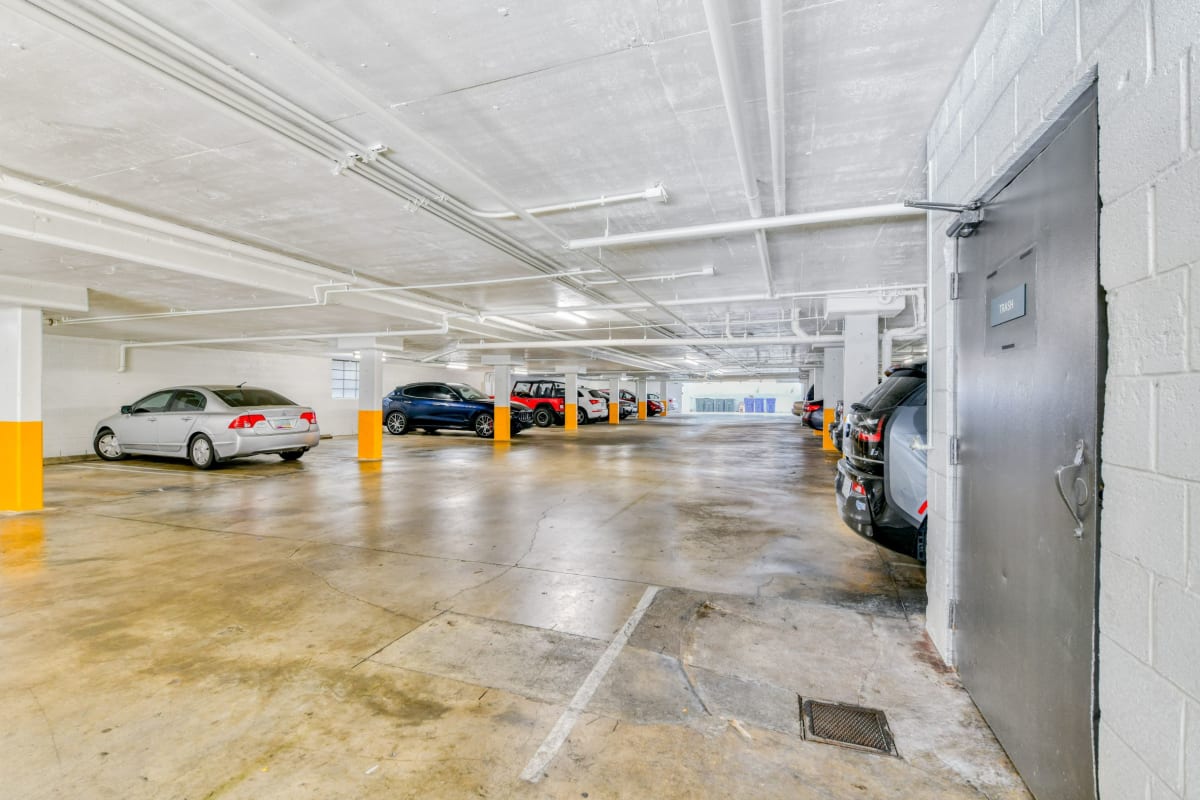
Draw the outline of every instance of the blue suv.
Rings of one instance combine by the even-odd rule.
[[[480,438],[493,438],[495,422],[494,401],[478,390],[465,384],[421,382],[398,387],[383,399],[383,412],[385,428],[393,435],[401,435],[419,427],[430,434],[444,428],[452,429],[473,430]],[[510,436],[534,425],[531,410],[513,400],[510,415]]]

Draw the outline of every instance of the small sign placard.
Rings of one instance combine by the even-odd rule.
[[[1027,284],[1023,283],[1012,289],[992,298],[990,304],[990,326],[995,327],[1025,316],[1026,312],[1026,290]]]

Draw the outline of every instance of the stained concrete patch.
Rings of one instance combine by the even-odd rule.
[[[606,648],[607,643],[593,639],[446,612],[372,656],[374,662],[507,691],[539,701],[562,704],[571,698]]]

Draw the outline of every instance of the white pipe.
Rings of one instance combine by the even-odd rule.
[[[698,270],[685,272],[664,273],[624,278],[628,283],[649,282],[657,281],[662,282],[692,277],[707,277],[715,275],[715,270],[711,265]],[[618,280],[604,280],[600,281],[585,281],[584,285],[589,287],[620,284]]]
[[[749,337],[704,337],[649,339],[606,339],[510,342],[504,343],[465,343],[458,346],[459,351],[519,349],[540,349],[544,350],[597,348],[602,347],[633,348],[684,347],[752,347],[777,345],[830,344],[842,342],[845,338],[840,335],[820,336],[806,334],[799,336]]]
[[[743,112],[745,105],[734,47],[731,22],[727,0],[702,0],[715,58],[719,80],[730,126],[735,154],[739,167],[745,197],[751,218],[761,217],[762,209]],[[774,296],[775,289],[765,236],[760,228],[756,233],[756,245],[768,295]]]
[[[392,331],[358,332],[328,332],[281,335],[232,337],[148,342],[130,342],[121,344],[118,372],[125,372],[127,364],[127,353],[129,349],[140,348],[183,346],[199,346],[215,344],[236,344],[252,342],[295,341],[314,339],[330,339],[360,337],[372,337],[376,338],[446,334],[450,328],[444,320],[439,328]]]
[[[785,119],[785,108],[782,0],[760,0],[760,21],[762,32],[766,92],[772,168],[772,183],[774,203],[773,213],[777,216],[786,215],[786,173],[784,139],[786,130]]]
[[[909,294],[925,288],[925,284],[906,284],[900,285],[831,290],[779,293],[774,298],[762,294],[657,300],[658,305],[667,307],[754,302],[766,302],[796,298],[862,294]],[[534,316],[554,313],[561,310],[576,312],[621,311],[641,309],[650,307],[650,303],[634,302],[574,306],[566,309],[534,307],[524,307],[505,309],[483,310],[477,313],[486,317]],[[464,311],[456,316],[468,316]]]
[[[926,212],[899,204],[877,205],[795,214],[778,217],[755,218],[677,228],[569,240],[566,244],[567,249],[578,250],[596,247],[613,247],[635,244],[658,243],[717,237],[757,231],[851,222],[874,221],[891,219],[923,217]]]
[[[525,209],[526,213],[534,216],[559,212],[585,209],[641,200],[646,200],[666,203],[669,198],[664,186],[660,183],[640,191],[614,195],[603,195],[597,198],[542,206]],[[486,211],[469,207],[463,207],[468,213],[481,218],[510,220],[519,218],[518,213],[511,211]]]

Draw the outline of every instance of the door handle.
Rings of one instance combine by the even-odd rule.
[[[1072,463],[1058,467],[1055,471],[1056,488],[1076,523],[1074,530],[1075,537],[1081,540],[1084,530],[1083,514],[1090,499],[1090,490],[1083,471],[1085,460],[1085,443],[1082,439],[1077,441],[1075,455]],[[1068,472],[1073,472],[1075,477],[1071,484],[1069,496],[1064,483],[1064,478]]]

